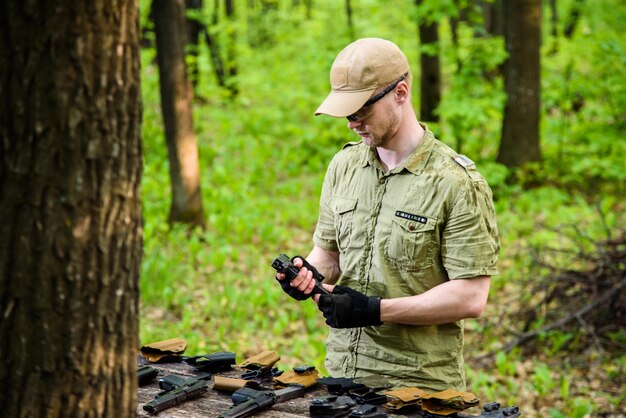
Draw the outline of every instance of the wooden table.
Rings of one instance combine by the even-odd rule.
[[[210,418],[217,417],[233,405],[230,395],[213,390],[214,380],[208,382],[209,390],[199,398],[189,400],[160,412],[156,416],[160,418]],[[137,417],[155,417],[143,409],[144,404],[154,399],[155,395],[161,391],[158,385],[158,378],[171,374],[191,377],[196,375],[191,366],[185,363],[167,363],[159,364],[149,363],[142,357],[138,357],[138,365],[148,364],[159,371],[157,378],[147,385],[138,388],[138,396]],[[308,391],[304,397],[299,398],[276,404],[269,409],[255,414],[254,417],[296,418],[309,417],[309,406],[313,398],[329,395],[325,385],[318,385]],[[223,376],[239,378],[243,372],[240,368],[235,368],[231,371],[218,373]],[[421,412],[407,415],[392,415],[395,417],[422,418]],[[465,412],[480,414],[478,407]]]
[[[199,398],[193,399],[167,409],[157,414],[158,418],[208,418],[217,417],[233,405],[230,395],[213,390],[213,380],[208,381],[209,390]],[[138,396],[137,417],[155,417],[143,409],[144,404],[152,400],[161,390],[158,385],[158,378],[171,374],[191,377],[196,375],[191,366],[185,363],[173,363],[153,364],[140,357],[138,364],[148,364],[159,371],[157,378],[147,385],[138,388]],[[256,417],[295,418],[309,417],[309,407],[312,399],[328,395],[325,385],[318,385],[309,390],[304,397],[299,398],[276,404],[271,408],[253,415]],[[235,367],[232,371],[218,373],[223,376],[239,378],[244,371]],[[421,417],[420,413],[410,415],[402,415],[402,417]]]
[[[158,418],[203,418],[218,417],[224,411],[228,409],[233,405],[230,395],[213,390],[213,380],[208,381],[209,390],[199,398],[193,399],[167,409],[157,414]],[[143,405],[153,399],[155,395],[161,391],[157,383],[158,378],[171,374],[191,377],[195,375],[191,366],[185,363],[166,363],[162,364],[148,364],[159,371],[157,379],[145,386],[139,387],[138,398],[137,417],[155,417],[143,409]],[[305,396],[277,404],[271,408],[254,415],[260,417],[273,417],[300,418],[309,416],[309,406],[311,399],[328,394],[324,386],[319,385],[310,390]],[[243,371],[236,368],[230,371],[219,373],[219,375],[239,378]],[[144,360],[141,364],[147,364]]]

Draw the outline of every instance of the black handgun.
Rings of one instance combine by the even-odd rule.
[[[209,390],[207,381],[202,378],[193,378],[193,377],[178,381],[175,383],[170,379],[173,389],[167,391],[161,392],[155,396],[155,399],[147,403],[142,408],[152,414],[156,414],[163,410],[179,404],[186,400],[197,398]]]
[[[238,397],[239,402],[228,410],[223,412],[219,418],[242,418],[254,415],[256,412],[271,408],[275,404],[299,397],[303,396],[306,389],[300,385],[290,385],[285,388],[274,391],[255,391],[247,390],[246,393],[240,389],[235,393],[240,392],[242,396]]]
[[[303,267],[305,267],[312,272],[315,281],[315,285],[310,295],[317,294],[324,294],[329,295],[329,292],[321,286],[321,282],[324,280],[324,276],[319,273],[316,268],[311,265],[301,256],[296,256],[290,259],[287,255],[281,254],[272,262],[272,266],[277,272],[285,274],[287,280],[291,281],[297,276],[300,270],[293,263],[293,259],[300,258],[303,263]]]
[[[322,397],[312,399],[310,404],[309,411],[311,417],[322,417],[333,416],[331,417],[346,415],[351,412],[353,408],[357,406],[356,402],[349,396],[326,395]]]
[[[390,416],[381,406],[380,408],[374,405],[370,404],[364,404],[351,411],[347,418],[384,418]]]
[[[456,414],[460,418],[516,418],[521,416],[521,412],[517,406],[513,406],[504,408],[501,408],[501,405],[497,402],[491,402],[483,405],[483,410],[480,415],[471,415],[460,413]]]
[[[230,370],[236,362],[236,355],[232,352],[216,352],[218,353],[200,355],[187,357],[183,357],[183,362],[195,366],[194,370],[198,372],[203,372],[216,373]]]
[[[188,377],[172,374],[167,375],[163,377],[158,380],[159,387],[164,391],[163,394],[168,391],[176,389],[185,385],[189,383],[190,379],[201,380],[211,380],[212,376],[210,373],[201,373],[192,377]]]
[[[157,377],[158,373],[156,369],[146,365],[138,367],[138,382],[139,386],[143,386],[149,383]]]

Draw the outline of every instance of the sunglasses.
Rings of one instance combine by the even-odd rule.
[[[408,76],[408,71],[392,84],[387,87],[381,92],[375,95],[365,102],[361,109],[353,114],[346,117],[350,122],[356,122],[364,119],[364,115],[362,114],[362,110],[367,107],[372,105],[383,98],[390,92],[396,88],[396,86]],[[361,115],[358,114],[361,113]]]

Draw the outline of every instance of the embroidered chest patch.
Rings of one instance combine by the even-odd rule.
[[[395,211],[395,216],[406,219],[410,220],[424,224],[426,224],[428,220],[429,219],[422,216],[421,216],[401,211]]]

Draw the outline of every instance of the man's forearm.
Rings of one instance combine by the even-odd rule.
[[[481,315],[486,304],[490,283],[490,276],[482,276],[477,278],[451,280],[435,287],[422,294],[391,299],[382,299],[381,304],[381,321],[413,325],[434,325],[453,322],[468,318],[475,318]]]

